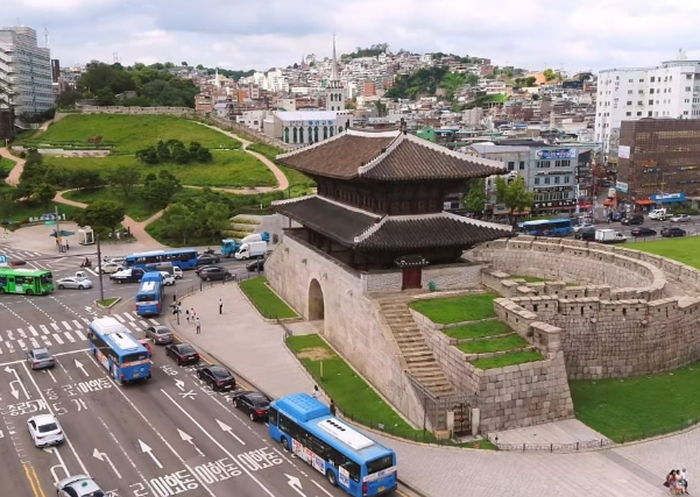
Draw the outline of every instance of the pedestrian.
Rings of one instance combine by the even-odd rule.
[[[190,313],[194,323],[197,316],[195,309],[192,306],[190,309]]]
[[[176,296],[176,294],[173,294],[173,302],[175,303],[177,299]]]
[[[69,249],[69,244],[67,240],[65,246],[66,247],[66,251],[70,250]]]
[[[316,385],[315,384],[311,395],[314,399],[318,399],[320,395],[319,387]]]
[[[200,319],[197,315],[196,320],[196,334],[200,334],[201,332],[201,324]]]
[[[189,325],[190,319],[190,310],[188,309],[185,310],[186,321]]]
[[[689,494],[688,489],[688,474],[686,468],[682,468],[681,475],[681,482],[683,489],[683,493],[685,494]]]
[[[220,297],[218,301],[219,309],[219,314],[222,315],[223,305],[222,297],[221,299]]]
[[[336,407],[333,400],[331,398],[329,407],[330,413],[332,416],[336,416]]]

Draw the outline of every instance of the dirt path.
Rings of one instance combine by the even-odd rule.
[[[11,186],[17,186],[19,183],[21,175],[22,175],[25,163],[25,160],[17,157],[11,154],[7,148],[2,147],[0,150],[0,156],[1,156],[15,162],[15,165],[12,169],[9,174],[5,179],[6,183]]]

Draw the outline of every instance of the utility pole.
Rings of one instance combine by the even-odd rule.
[[[57,243],[57,245],[59,252],[62,252],[62,245],[60,237],[60,231],[59,218],[58,207],[59,206],[55,205],[55,236]]]
[[[101,267],[102,263],[101,251],[99,234],[95,231],[95,236],[97,247],[97,259],[98,257],[97,265],[99,282],[100,292],[100,300],[104,301],[103,274]]]

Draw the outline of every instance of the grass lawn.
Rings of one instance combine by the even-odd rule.
[[[494,357],[476,359],[470,362],[479,369],[490,369],[497,368],[524,363],[542,360],[545,358],[538,351],[518,351],[516,352],[508,353]]]
[[[422,439],[423,434],[422,430],[415,430],[407,423],[359,376],[348,366],[346,362],[333,351],[319,335],[292,336],[287,339],[287,343],[306,368],[334,401],[341,411],[343,415],[359,423],[407,438],[416,439]],[[426,433],[426,439],[430,440],[432,435]],[[321,377],[321,363],[324,371]]]
[[[529,344],[528,342],[516,333],[512,333],[512,334],[502,337],[480,339],[458,344],[457,348],[466,353],[470,353],[475,354],[501,351],[521,348]]]
[[[116,303],[116,302],[120,300],[120,298],[118,297],[111,297],[103,299],[98,299],[96,302],[100,305],[104,307],[109,307]]]
[[[267,319],[288,318],[298,317],[297,313],[292,309],[283,301],[269,288],[265,277],[256,277],[240,282],[239,286],[248,297],[262,315]]]
[[[5,178],[6,178],[13,167],[14,167],[15,163],[12,161],[3,157],[0,157],[0,178],[4,179]]]
[[[524,280],[528,283],[534,283],[548,281],[543,278],[534,277],[530,276],[518,275],[512,275],[511,274],[510,279],[520,279]]]
[[[97,170],[102,174],[126,165],[139,165],[142,176],[151,173],[158,174],[160,170],[167,170],[176,176],[184,185],[230,187],[276,186],[276,180],[268,168],[257,159],[239,150],[212,150],[213,162],[205,164],[198,163],[184,164],[169,163],[154,165],[147,165],[136,159],[134,155],[112,155],[102,158],[81,158],[45,156],[44,163],[52,165],[60,169],[77,170]]]
[[[467,325],[463,325],[449,328],[443,328],[443,333],[452,338],[460,339],[486,337],[510,332],[510,327],[502,321],[493,320],[491,321],[485,321]]]
[[[40,143],[44,144],[59,144],[63,142],[76,142],[88,144],[87,140],[92,137],[101,136],[105,142],[113,142],[118,153],[134,153],[139,150],[156,144],[158,140],[178,139],[187,144],[193,140],[209,148],[240,148],[240,142],[223,134],[185,119],[172,116],[158,115],[120,115],[98,114],[75,114],[67,117],[53,124],[43,133],[36,133],[29,138],[17,140],[17,144],[35,145]]]
[[[671,372],[622,379],[588,380],[569,381],[576,415],[578,419],[617,442],[621,442],[638,439],[674,431],[693,423],[700,421],[700,396],[696,395],[700,388],[700,362]]]
[[[155,213],[158,209],[151,206],[140,196],[141,187],[135,187],[130,197],[127,201],[113,189],[109,188],[103,188],[84,190],[78,190],[69,192],[64,195],[65,198],[90,204],[96,201],[113,201],[124,206],[127,215],[138,221],[142,221],[148,218]]]
[[[485,293],[453,297],[437,298],[417,300],[410,304],[411,308],[425,315],[434,322],[444,324],[484,319],[494,316],[493,304],[493,300],[499,297],[495,294]]]
[[[670,258],[694,267],[700,269],[700,237],[679,237],[674,238],[642,242],[628,243],[622,244],[622,247],[637,250],[643,251]]]

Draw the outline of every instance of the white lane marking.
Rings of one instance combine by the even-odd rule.
[[[27,366],[25,362],[21,362],[26,374],[29,377],[37,392],[47,409],[51,414],[54,414],[51,404],[48,403],[43,393],[39,388],[37,383],[33,376],[29,371]],[[89,474],[82,460],[75,449],[68,435],[64,433],[65,442],[67,443],[71,451],[78,462],[80,467],[84,474]]]
[[[61,323],[66,329],[66,330],[70,331],[72,329],[70,325],[67,321],[61,321]]]
[[[86,336],[82,333],[82,331],[78,329],[79,330],[74,330],[74,332],[78,337],[81,340],[87,340]]]
[[[28,326],[28,330],[30,331],[31,335],[35,337],[39,335],[38,331],[32,326],[30,326],[32,325]]]
[[[131,321],[135,321],[136,319],[132,314],[128,313],[124,313],[124,315],[127,319]]]
[[[30,341],[32,348],[40,348],[40,346],[38,342],[34,337],[30,337]]]
[[[87,348],[82,349],[78,349],[59,353],[52,354],[56,357],[64,356],[68,355],[88,352],[91,349]],[[9,361],[4,363],[0,363],[0,368],[4,368],[6,366],[16,365],[17,364],[26,362],[26,359],[17,359],[19,360]],[[59,366],[67,373],[67,372],[60,362],[58,362]]]
[[[9,340],[14,340],[14,334],[12,330],[8,330],[6,331],[8,339]]]
[[[140,320],[138,321],[141,326],[145,328],[149,327],[147,322],[143,320]]]
[[[126,322],[125,321],[125,319],[118,314],[115,314],[114,317],[119,321],[122,323]]]
[[[330,497],[333,497],[333,495],[326,490],[318,483],[314,480],[309,480],[314,484],[323,492]]]
[[[83,325],[77,320],[73,319],[72,322],[77,329],[81,328]]]
[[[67,338],[70,343],[75,343],[76,340],[75,339],[69,332],[64,332],[64,336]]]
[[[22,328],[18,328],[17,331],[20,337],[21,338],[23,339],[27,337],[26,333],[25,332]]]
[[[3,353],[1,346],[0,349],[0,355],[4,354]]]
[[[18,346],[20,349],[21,350],[25,350],[26,348],[25,342],[23,340],[19,339],[17,341]]]
[[[83,268],[86,270],[90,273],[97,277],[99,277],[99,276],[96,272],[89,268]]]
[[[50,334],[50,332],[47,327],[48,326],[43,325],[39,325],[39,327],[44,335],[46,335]]]
[[[82,317],[80,318],[85,324],[89,324],[90,322],[90,320],[86,318]]]
[[[1,333],[0,336],[0,342],[4,341],[3,340]]]
[[[56,333],[52,335],[53,339],[60,345],[63,345],[64,343],[62,339],[58,333]]]
[[[51,322],[50,324],[52,328],[56,331],[60,331],[60,327],[58,326],[56,322]]]
[[[149,318],[150,323],[154,325],[159,325],[160,323],[156,320],[151,318],[150,320]]]
[[[173,405],[178,409],[193,423],[198,427],[200,431],[206,435],[209,439],[233,461],[237,460],[233,454],[215,438],[198,422],[175,400],[162,388],[160,390]],[[243,465],[238,466],[269,495],[274,497],[274,494],[259,480]]]
[[[46,347],[51,347],[52,345],[52,343],[47,336],[43,335],[42,335],[41,339],[42,338],[44,343]]]
[[[7,342],[6,345],[7,348],[9,353],[14,353],[14,347],[11,342]]]

